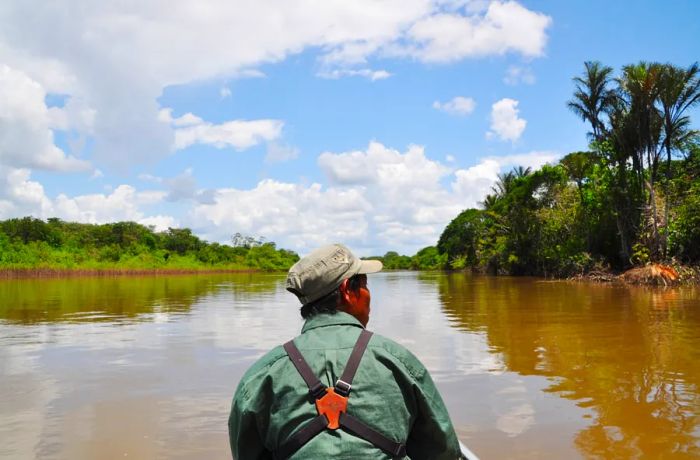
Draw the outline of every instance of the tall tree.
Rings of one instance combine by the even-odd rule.
[[[628,105],[627,120],[635,135],[632,153],[639,180],[646,186],[646,203],[644,224],[650,233],[647,239],[647,246],[653,256],[658,256],[661,252],[655,189],[661,151],[660,145],[662,122],[662,116],[656,105],[660,89],[660,81],[663,65],[656,63],[639,62],[638,64],[624,66],[622,75],[618,80],[622,96]]]
[[[591,133],[593,140],[599,141],[605,132],[605,124],[602,117],[608,110],[614,98],[614,93],[609,87],[611,80],[612,67],[604,66],[599,61],[588,61],[584,63],[585,70],[582,76],[572,78],[576,85],[576,89],[573,99],[567,103],[568,107],[585,121],[590,122],[592,129]]]

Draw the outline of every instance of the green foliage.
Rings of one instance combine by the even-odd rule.
[[[676,199],[675,201],[677,205],[672,216],[673,218],[669,226],[669,249],[671,254],[686,262],[697,263],[700,259],[700,145],[692,145],[688,157],[681,164],[679,169],[683,172],[672,183],[670,189]]]
[[[252,238],[240,236],[246,241],[258,243],[236,247],[202,241],[188,229],[169,228],[166,232],[156,232],[151,228],[132,222],[121,222],[99,225],[72,223],[53,218],[45,222],[40,219],[26,217],[0,221],[0,268],[105,269],[175,269],[182,270],[239,269],[286,270],[300,258],[292,251],[277,248],[273,242],[263,243]]]
[[[401,255],[394,251],[389,251],[383,256],[373,256],[368,259],[378,260],[382,261],[384,268],[388,270],[407,270],[412,268],[411,262],[411,258],[409,256]]]
[[[435,270],[443,268],[446,264],[447,260],[447,256],[440,253],[436,246],[428,246],[418,251],[411,259],[411,268],[421,270]]]
[[[477,209],[467,209],[459,214],[456,218],[451,221],[440,236],[437,246],[437,251],[445,256],[451,267],[456,269],[466,267],[473,267],[477,265],[479,260],[480,246],[484,237],[485,223],[485,212]],[[458,258],[460,262],[455,262]]]

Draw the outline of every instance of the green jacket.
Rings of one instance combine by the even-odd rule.
[[[428,372],[416,357],[403,347],[375,333],[370,341],[355,376],[348,403],[347,412],[394,441],[405,442],[408,457],[414,459],[455,459],[461,457],[458,441],[445,406]],[[272,458],[272,452],[288,440],[293,433],[317,415],[315,406],[309,399],[308,388],[280,345],[257,361],[244,375],[236,390],[229,419],[230,443],[234,459],[240,460]],[[321,314],[308,319],[294,343],[324,385],[333,386],[341,374],[362,328],[362,324],[349,314],[339,312],[335,314]],[[325,430],[297,451],[292,458],[377,459],[391,458],[368,442],[339,429],[334,431]]]

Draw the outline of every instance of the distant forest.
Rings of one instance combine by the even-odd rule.
[[[98,270],[158,270],[189,271],[218,269],[233,270],[286,270],[300,258],[295,252],[276,248],[275,243],[259,241],[254,238],[237,234],[232,237],[231,245],[208,243],[193,235],[189,228],[177,229],[171,228],[163,232],[156,232],[151,228],[132,222],[121,222],[98,225],[66,222],[53,217],[45,221],[31,217],[0,221],[0,269]]]

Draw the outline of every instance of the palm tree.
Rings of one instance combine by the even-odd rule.
[[[532,171],[531,167],[524,167],[521,165],[518,166],[513,168],[512,172],[515,176],[517,178],[522,178],[528,176],[531,172]]]
[[[512,171],[505,173],[498,173],[498,179],[495,184],[491,188],[497,198],[503,198],[512,188],[514,182],[516,178],[513,172]]]
[[[637,64],[624,66],[622,76],[617,80],[622,92],[622,96],[626,101],[628,109],[627,120],[635,135],[632,151],[634,163],[640,180],[648,191],[645,215],[646,219],[646,225],[650,228],[652,237],[647,246],[655,256],[661,252],[661,243],[658,225],[658,211],[656,205],[655,185],[661,152],[660,145],[662,125],[662,115],[655,105],[660,91],[660,82],[663,65],[656,63],[641,62]]]
[[[601,140],[605,131],[605,126],[601,116],[607,112],[614,97],[614,92],[608,88],[612,71],[611,67],[601,65],[599,61],[588,61],[584,63],[585,70],[582,76],[572,78],[576,85],[576,89],[573,99],[567,103],[568,107],[585,121],[588,121],[592,127],[592,138],[597,141]]]
[[[660,75],[658,101],[663,117],[663,131],[664,139],[663,144],[666,154],[666,182],[665,186],[666,194],[664,209],[664,222],[668,227],[669,204],[668,193],[668,185],[671,178],[671,163],[672,151],[690,137],[694,133],[689,129],[690,121],[689,117],[683,113],[700,102],[700,68],[697,62],[685,69],[670,64],[664,65]],[[664,259],[667,254],[667,232],[665,232],[662,239],[662,248]]]
[[[496,204],[498,200],[498,197],[494,194],[487,194],[484,199],[480,204],[482,206],[484,210],[488,211],[492,209]]]

